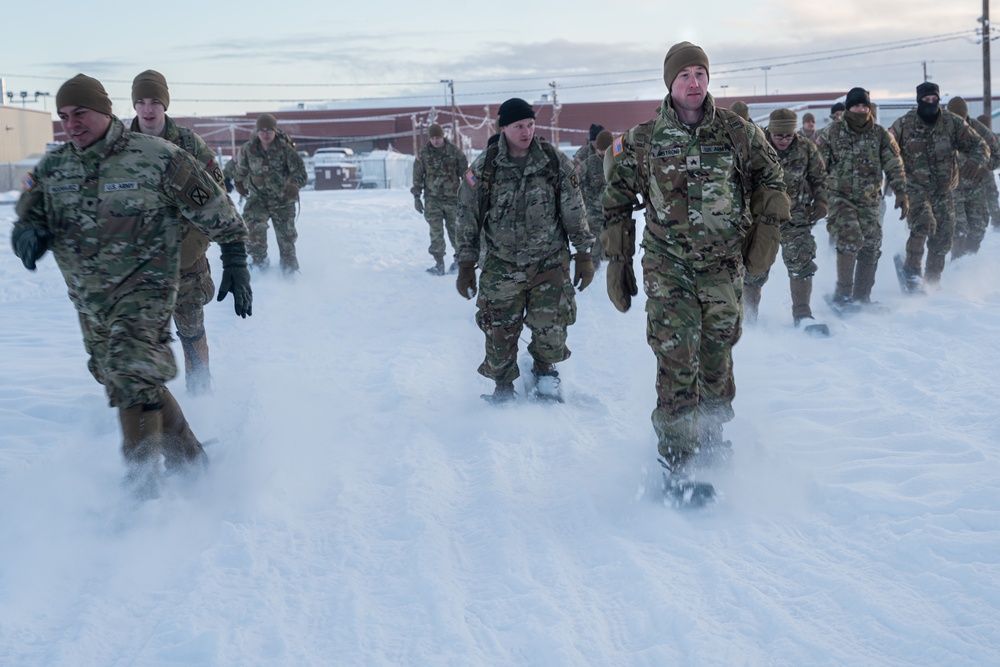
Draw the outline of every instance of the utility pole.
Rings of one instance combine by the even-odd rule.
[[[990,33],[989,10],[989,0],[983,0],[983,14],[980,20],[983,26],[982,30],[983,52],[983,114],[985,115],[987,128],[992,129],[992,103],[991,80],[990,55]]]
[[[926,82],[930,79],[927,73],[927,61],[922,61],[923,75],[923,81]]]
[[[553,144],[557,149],[559,145],[559,128],[558,121],[560,108],[558,104],[557,93],[557,86],[556,82],[550,82],[549,86],[552,90],[552,101],[553,109],[552,113],[553,133]]]
[[[769,66],[765,66],[761,68],[764,72],[765,82],[764,80],[765,85],[764,87],[765,89],[764,96],[766,100],[768,97],[768,76],[767,71],[772,68]]]
[[[452,120],[452,126],[453,134],[452,139],[456,146],[459,145],[457,117],[455,101],[454,84],[454,80],[448,79],[443,79],[439,82],[448,84],[450,91],[451,112]]]

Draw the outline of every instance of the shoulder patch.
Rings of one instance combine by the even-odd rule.
[[[25,192],[31,192],[34,188],[36,184],[34,177],[32,172],[27,172],[22,179],[22,187]]]
[[[623,142],[623,135],[619,135],[614,138],[612,145],[612,151],[614,156],[617,156],[622,153],[624,149]]]
[[[896,133],[894,127],[890,127],[888,130],[888,133],[894,138],[896,138]]]
[[[477,178],[471,168],[466,171],[464,178],[470,187],[475,188],[479,182]]]
[[[203,208],[211,199],[211,193],[199,183],[195,182],[190,184],[184,195],[187,200],[197,208]]]
[[[569,178],[571,186],[575,189],[580,188],[580,177],[578,173],[574,170],[574,172],[570,174],[570,178]]]

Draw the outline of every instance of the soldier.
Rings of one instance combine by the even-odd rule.
[[[802,127],[800,132],[801,136],[806,138],[813,142],[816,142],[815,118],[813,114],[807,111],[802,118]]]
[[[664,80],[669,90],[656,119],[638,125],[614,140],[607,166],[608,183],[602,201],[607,222],[603,240],[607,262],[608,295],[619,311],[626,312],[637,289],[631,260],[635,249],[635,223],[631,214],[644,202],[646,218],[642,261],[647,317],[647,339],[657,359],[656,389],[657,401],[652,417],[661,463],[667,469],[666,491],[673,499],[713,497],[715,491],[690,479],[692,457],[702,449],[723,453],[722,425],[733,418],[732,401],[735,395],[731,350],[741,336],[744,259],[756,274],[768,269],[778,248],[779,225],[790,220],[790,206],[776,154],[757,131],[733,112],[717,108],[708,90],[709,59],[701,48],[685,41],[672,46],[664,59]],[[742,250],[743,235],[754,232],[745,255]],[[760,223],[751,227],[751,211]]]
[[[836,308],[853,303],[867,304],[874,284],[883,237],[880,208],[883,199],[881,191],[884,172],[895,193],[895,207],[901,210],[900,219],[904,219],[909,211],[906,186],[907,180],[899,149],[893,137],[872,119],[870,95],[864,88],[856,87],[848,92],[845,103],[846,109],[842,121],[834,122],[819,147],[828,173],[827,183],[829,199],[828,227],[837,252],[837,281],[833,299]]]
[[[990,130],[976,119],[969,117],[967,104],[962,97],[953,97],[947,104],[948,111],[965,120],[977,134],[986,141],[990,152],[990,159],[988,167],[978,181],[973,181],[963,175],[967,170],[964,163],[971,158],[964,154],[959,156],[959,183],[953,194],[955,204],[956,220],[952,249],[952,260],[967,254],[976,254],[979,249],[989,223],[990,213],[988,200],[990,195],[989,183],[995,185],[992,170],[1000,166],[1000,144]]]
[[[444,259],[446,248],[444,235],[446,231],[453,250],[457,248],[456,241],[456,220],[458,200],[458,190],[461,178],[468,166],[467,158],[461,150],[445,138],[442,127],[435,123],[428,129],[429,143],[419,150],[413,165],[413,185],[410,192],[414,195],[414,206],[418,213],[422,213],[430,228],[431,243],[428,250],[435,260],[435,265],[426,271],[435,275],[445,275]],[[456,267],[454,260],[448,271],[454,271]],[[425,199],[422,203],[421,193]]]
[[[782,169],[787,193],[791,202],[791,220],[781,225],[781,252],[790,280],[793,322],[797,328],[804,320],[813,320],[810,304],[812,277],[818,268],[815,262],[817,246],[812,233],[812,226],[827,214],[827,196],[824,182],[825,168],[816,145],[796,132],[797,115],[789,109],[776,109],[770,115],[766,137],[777,153]],[[746,319],[752,322],[756,319],[762,288],[768,278],[769,272],[747,276],[744,281],[744,306]]]
[[[986,179],[985,186],[985,197],[990,216],[991,224],[994,229],[1000,229],[1000,194],[997,187],[996,179],[992,177]],[[982,113],[977,119],[982,127],[986,128],[989,134],[993,136],[1000,144],[1000,138],[990,128],[990,118]],[[991,165],[996,164],[995,160],[1000,161],[1000,155],[995,155],[991,152]]]
[[[843,114],[846,109],[845,104],[840,102],[836,102],[831,106],[830,115],[830,123],[816,132],[816,137],[815,142],[818,144],[824,141],[832,125],[837,121],[842,120]]]
[[[253,260],[251,266],[265,271],[269,265],[267,254],[267,222],[269,218],[273,222],[279,253],[282,272],[287,275],[299,271],[295,243],[298,237],[295,225],[295,214],[299,190],[307,184],[306,167],[291,138],[277,127],[277,121],[272,114],[263,114],[256,119],[256,136],[242,146],[234,177],[234,186],[247,201],[242,212],[250,233],[248,250]]]
[[[582,168],[582,165],[590,155],[594,153],[596,149],[596,139],[598,134],[605,129],[601,124],[591,124],[589,129],[588,138],[588,142],[574,153],[573,161],[578,170]]]
[[[157,494],[160,453],[171,471],[204,459],[204,452],[165,383],[177,374],[170,343],[170,321],[178,288],[181,250],[181,219],[222,245],[223,273],[218,300],[232,291],[237,316],[251,315],[252,300],[245,251],[246,228],[225,193],[190,154],[165,141],[129,131],[113,113],[111,101],[100,81],[80,74],[61,85],[56,97],[58,113],[69,142],[45,156],[25,179],[12,236],[13,249],[28,270],[35,270],[37,261],[50,248],[66,282],[70,298],[78,312],[91,373],[105,388],[111,406],[118,408],[123,434],[123,453],[129,469],[128,480],[140,498]]]
[[[591,250],[594,240],[587,226],[579,179],[571,160],[535,134],[535,111],[524,99],[512,98],[500,105],[497,122],[500,129],[465,174],[459,193],[457,290],[466,299],[476,295],[476,262],[480,255],[480,242],[485,243],[485,258],[481,270],[476,320],[486,339],[486,355],[477,372],[495,381],[495,392],[482,398],[499,404],[515,399],[514,381],[518,376],[518,338],[524,324],[532,331],[528,351],[532,357],[535,388],[540,398],[560,400],[558,373],[553,366],[571,356],[566,344],[567,327],[576,321],[575,284],[581,292],[591,283],[594,273]],[[569,279],[569,240],[576,249],[573,281]]]
[[[206,253],[209,243],[208,237],[192,225],[182,222],[182,234],[180,264],[180,275],[174,319],[184,355],[186,388],[189,393],[199,394],[211,391],[211,378],[209,368],[209,353],[204,322],[204,306],[212,301],[215,290]],[[169,103],[168,85],[162,74],[153,70],[146,70],[135,77],[132,87],[132,101],[136,115],[131,124],[131,131],[162,138],[184,149],[201,163],[208,174],[224,187],[225,181],[214,154],[202,138],[188,128],[178,126],[166,113]]]
[[[227,161],[223,169],[224,184],[227,193],[231,194],[234,189],[234,181],[235,169],[238,159],[238,154]]]
[[[902,268],[908,291],[915,292],[922,291],[921,266],[926,243],[927,257],[923,278],[934,285],[939,282],[947,254],[951,248],[955,224],[955,211],[952,193],[957,185],[959,176],[957,152],[967,153],[970,158],[963,166],[963,175],[971,181],[979,181],[988,167],[989,153],[985,141],[974,132],[964,120],[945,110],[940,109],[939,85],[931,82],[923,82],[917,86],[917,107],[895,121],[889,131],[897,141],[905,168],[909,209],[907,218],[910,232],[906,245],[906,257]]]
[[[598,269],[603,258],[603,251],[599,238],[604,226],[604,216],[601,199],[606,182],[604,170],[604,157],[614,137],[609,130],[601,130],[597,135],[594,152],[589,155],[579,167],[581,178],[581,189],[587,213],[588,227],[595,238],[592,253],[595,271]]]

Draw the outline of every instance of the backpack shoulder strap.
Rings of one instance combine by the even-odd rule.
[[[740,179],[746,202],[749,203],[752,186],[750,173],[751,169],[751,150],[750,141],[747,135],[747,121],[734,112],[726,109],[715,109],[721,119],[730,142],[735,150],[735,166]]]
[[[486,156],[484,161],[483,170],[479,177],[481,190],[480,199],[480,221],[484,221],[491,205],[491,189],[492,183],[495,177],[496,167],[495,162],[499,152],[499,134],[495,134],[489,138],[486,150]]]

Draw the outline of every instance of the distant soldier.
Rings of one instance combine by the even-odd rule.
[[[190,154],[163,140],[129,131],[113,113],[111,101],[100,81],[80,74],[61,85],[55,103],[69,142],[45,155],[25,180],[12,236],[13,249],[28,270],[35,270],[37,261],[50,248],[66,282],[70,298],[78,313],[91,373],[105,388],[111,406],[118,408],[123,435],[123,453],[129,470],[128,479],[138,497],[157,495],[161,453],[169,469],[181,469],[204,458],[204,451],[166,385],[177,373],[171,346],[170,322],[177,293],[180,268],[182,219],[221,245],[223,270],[218,300],[232,291],[237,316],[251,315],[252,296],[245,252],[246,228],[225,193]]]
[[[224,185],[227,193],[231,194],[234,189],[234,180],[235,170],[238,159],[238,155],[230,157],[232,158],[227,161],[223,169]]]
[[[802,127],[799,134],[812,142],[816,143],[815,116],[810,112],[806,112],[802,118]]]
[[[994,229],[1000,229],[1000,195],[995,178],[988,178],[986,181],[986,197],[987,207],[990,213],[991,224]],[[990,127],[990,118],[984,114],[982,114],[976,118],[982,126],[1000,143],[1000,138]],[[1000,155],[995,155],[991,153],[991,165],[994,164],[994,159],[1000,160]]]
[[[182,233],[180,263],[180,275],[174,319],[184,355],[186,388],[189,393],[199,394],[211,391],[211,377],[209,367],[209,352],[204,321],[204,306],[211,302],[215,289],[206,252],[210,242],[207,236],[192,225],[182,222]],[[214,154],[202,138],[189,128],[179,126],[166,114],[169,104],[169,90],[164,76],[155,70],[146,70],[135,77],[132,86],[132,101],[136,115],[131,124],[131,131],[162,138],[180,147],[197,159],[220,186],[224,186],[225,179]]]
[[[978,181],[972,181],[963,174],[969,172],[964,163],[971,158],[964,154],[959,155],[959,183],[953,194],[956,212],[956,221],[952,249],[952,260],[967,254],[977,254],[989,223],[990,213],[989,207],[990,183],[995,188],[993,169],[1000,167],[1000,144],[994,134],[977,119],[969,117],[967,104],[962,97],[953,97],[947,104],[948,111],[965,120],[979,136],[985,140],[990,149],[990,158],[989,167]]]
[[[588,135],[588,142],[575,152],[573,159],[573,163],[579,170],[588,157],[594,153],[596,149],[596,139],[598,134],[605,129],[601,124],[591,124]]]
[[[247,199],[242,213],[250,234],[248,249],[253,261],[250,267],[265,270],[269,267],[267,234],[269,217],[273,224],[283,273],[290,274],[299,270],[295,244],[298,237],[295,224],[296,206],[300,189],[306,185],[308,179],[306,167],[291,138],[277,127],[277,121],[272,114],[261,114],[256,121],[256,136],[242,146],[235,172],[234,184],[239,193]]]
[[[475,267],[480,255],[480,243],[485,244],[485,259],[480,274],[476,321],[485,336],[485,359],[477,371],[495,382],[495,392],[482,398],[498,404],[515,399],[514,381],[520,374],[517,362],[518,340],[524,325],[532,332],[528,351],[534,360],[532,372],[539,397],[560,400],[559,377],[554,365],[568,358],[567,328],[576,321],[576,307],[573,286],[583,291],[594,277],[591,249],[594,240],[588,228],[577,174],[571,160],[535,134],[535,111],[524,99],[512,98],[500,105],[497,123],[501,133],[494,136],[466,173],[461,186],[458,225],[458,292],[467,300],[477,293]],[[576,249],[574,275],[570,281],[570,241]]]
[[[856,86],[847,93],[843,119],[830,125],[829,130],[819,147],[828,174],[827,183],[829,202],[828,226],[837,254],[837,280],[834,298],[837,305],[869,304],[881,251],[883,233],[880,212],[883,176],[887,176],[895,194],[895,207],[901,210],[900,220],[905,218],[909,210],[904,166],[896,142],[886,130],[873,121],[869,93],[864,89]]]
[[[445,275],[444,257],[446,253],[445,230],[454,252],[457,251],[456,222],[458,202],[458,190],[462,176],[469,165],[465,153],[444,137],[443,127],[436,123],[428,128],[429,143],[419,150],[413,165],[413,184],[410,190],[414,197],[414,207],[418,213],[422,213],[429,226],[431,243],[428,250],[435,260],[435,265],[426,271],[434,275]],[[454,260],[449,270],[453,271],[457,268]]]
[[[816,132],[816,137],[815,142],[818,144],[825,140],[831,126],[836,122],[842,119],[844,112],[846,108],[844,103],[840,102],[836,102],[831,106],[830,115],[830,123]]]
[[[963,164],[963,176],[974,182],[981,180],[988,169],[989,151],[987,144],[964,120],[940,107],[939,86],[932,82],[923,82],[917,86],[917,107],[895,121],[889,131],[897,141],[905,167],[909,207],[908,222],[910,230],[903,269],[909,291],[922,290],[921,267],[926,244],[927,256],[922,278],[933,285],[939,282],[947,254],[951,248],[955,224],[955,209],[952,194],[958,184],[959,174],[957,153],[965,153],[971,158]]]
[[[595,238],[592,254],[595,270],[599,267],[603,257],[603,252],[599,237],[604,227],[604,215],[601,200],[606,183],[604,168],[605,155],[613,140],[611,132],[607,130],[602,130],[598,133],[595,143],[595,151],[580,165],[581,187],[587,213],[588,227]]]
[[[769,142],[775,148],[784,176],[786,192],[791,202],[791,219],[781,225],[781,253],[790,281],[793,320],[796,328],[805,320],[813,320],[810,302],[813,276],[818,268],[815,262],[817,248],[811,227],[827,214],[827,196],[825,186],[825,168],[816,145],[796,132],[797,115],[789,109],[778,109],[771,112],[766,135]],[[756,319],[762,288],[768,279],[769,271],[760,274],[746,276],[744,280],[744,306],[747,320],[752,322]]]

